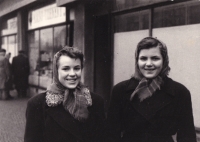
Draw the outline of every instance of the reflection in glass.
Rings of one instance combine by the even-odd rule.
[[[64,24],[63,26],[55,27],[54,30],[54,54],[64,46],[65,46],[66,42],[66,27]]]
[[[34,85],[38,85],[38,80],[39,82],[38,77],[39,73],[37,69],[37,61],[39,57],[39,30],[35,30],[37,31],[30,32],[28,35],[29,52],[29,57],[30,69],[29,84]]]
[[[15,35],[11,35],[13,36],[8,36],[8,44],[7,53],[10,52],[11,54],[11,56],[9,60],[10,60],[11,63],[13,58],[13,57],[17,55],[17,50],[18,52],[17,48],[17,44],[16,40],[17,42],[16,37],[18,36]]]

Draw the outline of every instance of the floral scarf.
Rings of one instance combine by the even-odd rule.
[[[54,107],[60,105],[58,104],[62,104],[65,110],[69,112],[74,118],[80,121],[82,121],[86,120],[89,116],[88,106],[90,106],[92,105],[92,101],[91,96],[89,89],[80,82],[79,83],[75,89],[69,89],[63,86],[60,82],[58,78],[58,69],[57,64],[58,60],[64,51],[69,52],[73,52],[73,54],[79,54],[79,50],[75,48],[71,47],[66,47],[56,53],[54,57],[53,64],[53,83],[49,86],[47,87],[46,96],[46,102],[49,107]]]

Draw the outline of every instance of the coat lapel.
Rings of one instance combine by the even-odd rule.
[[[165,81],[165,83],[162,87],[160,91],[159,89],[157,92],[157,95],[154,94],[150,99],[149,97],[149,101],[145,100],[142,102],[144,106],[144,108],[146,104],[146,108],[145,109],[141,109],[141,104],[138,103],[140,102],[134,101],[134,99],[130,102],[130,97],[133,92],[137,86],[139,82],[133,78],[128,82],[126,89],[127,98],[131,105],[134,110],[135,108],[135,112],[136,111],[146,119],[146,120],[151,121],[151,120],[159,110],[163,110],[161,109],[168,105],[173,101],[174,91],[171,80],[168,77]],[[148,103],[152,104],[148,107]]]
[[[47,114],[53,118],[60,126],[61,127],[62,127],[67,131],[73,135],[78,139],[81,140],[82,138],[80,130],[78,124],[79,122],[72,117],[62,106],[63,105],[58,105],[60,106],[52,107],[47,107],[46,110],[46,114]]]

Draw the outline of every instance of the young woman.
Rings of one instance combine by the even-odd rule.
[[[167,49],[166,45],[158,39],[150,37],[148,37],[141,40],[138,44],[135,55],[136,62],[135,65],[135,73],[133,77],[114,86],[109,109],[107,122],[108,128],[106,139],[109,142],[174,142],[172,136],[176,135],[177,142],[196,142],[195,130],[194,127],[192,109],[190,92],[185,86],[173,80],[167,76],[170,70]]]
[[[46,92],[40,94],[35,96],[28,101],[26,116],[25,142],[97,142],[101,140],[101,136],[103,129],[104,125],[103,125],[105,117],[104,112],[104,103],[103,99],[99,96],[93,93],[84,85],[80,82],[83,65],[83,56],[82,52],[78,49],[74,47],[68,47],[66,46],[55,54],[53,62],[53,83],[47,88]]]

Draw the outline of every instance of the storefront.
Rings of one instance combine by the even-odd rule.
[[[169,63],[171,70],[168,76],[176,81],[180,82],[186,86],[190,91],[192,99],[195,126],[200,127],[200,103],[200,99],[199,95],[200,89],[198,84],[200,84],[199,69],[200,71],[200,63],[198,62],[200,53],[200,36],[199,32],[200,26],[200,1],[186,1],[179,2],[173,1],[147,4],[139,5],[133,5],[136,6],[130,9],[131,1],[126,0],[126,3],[119,3],[123,1],[116,1],[115,6],[116,9],[112,12],[113,25],[113,35],[112,33],[113,41],[113,85],[114,85],[123,80],[129,79],[133,75],[135,68],[135,62],[134,55],[137,44],[141,39],[147,36],[151,36],[156,37],[161,40],[167,45],[169,54]]]
[[[119,82],[130,78],[134,72],[134,54],[137,43],[143,38],[147,36],[157,37],[167,44],[169,52],[170,64],[171,70],[169,76],[175,80],[185,85],[191,92],[192,98],[195,126],[200,127],[200,97],[198,96],[200,80],[199,76],[200,64],[198,63],[200,52],[200,36],[199,32],[200,26],[200,2],[197,0],[117,0],[100,0],[96,1],[84,0],[52,0],[46,4],[40,0],[29,0],[30,3],[28,6],[23,6],[28,14],[25,17],[20,7],[18,11],[22,13],[21,19],[19,14],[8,17],[11,12],[3,13],[7,18],[1,18],[1,45],[14,55],[20,49],[26,49],[28,54],[31,67],[31,73],[29,78],[30,88],[30,92],[34,95],[41,91],[45,90],[52,80],[52,64],[53,54],[60,49],[63,45],[75,46],[81,49],[85,55],[85,61],[82,81],[94,92],[102,96],[105,100],[105,107],[108,107],[112,87]],[[17,29],[10,25],[8,21],[17,21]],[[21,31],[24,29],[21,21],[25,21],[26,25],[25,32]],[[23,39],[27,40],[24,44],[20,43]],[[12,29],[13,32],[4,32]],[[28,0],[17,0],[20,1],[28,1]]]
[[[6,49],[6,53],[11,53],[10,63],[11,61],[12,63],[12,58],[17,55],[18,48],[17,43],[18,43],[17,40],[17,18],[16,16],[12,17],[14,16],[10,17],[6,17],[2,23],[1,24],[2,28],[1,29],[1,48],[2,48]]]
[[[1,26],[0,30],[1,32],[0,39],[1,48],[7,49],[7,52],[11,52],[11,57],[10,61],[12,62],[12,58],[17,55],[19,50],[24,50],[29,58],[30,65],[29,88],[29,94],[32,96],[37,94],[40,92],[45,90],[48,85],[52,82],[52,65],[53,55],[59,50],[66,45],[71,46],[73,45],[74,17],[74,13],[73,9],[68,8],[64,7],[58,7],[55,1],[52,0],[47,2],[42,1],[30,0],[20,0],[16,1],[16,5],[14,4],[10,5],[11,1],[9,0],[0,3],[0,7],[2,10],[0,13]]]
[[[73,24],[73,19],[66,19],[67,12],[65,7],[57,7],[55,3],[52,4],[48,5],[35,9],[30,10],[28,16],[28,29],[27,33],[28,39],[29,59],[30,65],[30,72],[29,81],[31,94],[35,94],[41,91],[46,89],[47,86],[51,83],[52,83],[52,67],[53,55],[59,50],[66,45],[68,45],[72,44],[69,39],[73,37],[70,34],[72,26],[73,28],[72,22]]]

